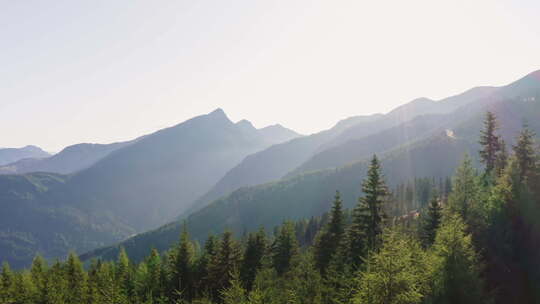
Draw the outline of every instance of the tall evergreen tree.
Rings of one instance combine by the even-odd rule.
[[[362,191],[365,195],[359,199],[359,203],[354,209],[352,215],[352,223],[348,232],[349,248],[350,259],[354,269],[360,264],[362,258],[368,251],[376,249],[380,242],[380,235],[382,232],[383,221],[385,217],[383,205],[388,195],[388,191],[382,176],[380,164],[376,155],[374,155],[371,161],[366,178],[362,184]]]
[[[425,247],[431,246],[435,240],[437,230],[440,225],[442,217],[442,207],[439,198],[435,196],[431,200],[429,205],[427,209],[426,215],[423,219],[421,234],[422,240]]]
[[[219,291],[229,287],[233,273],[237,272],[241,261],[241,252],[238,244],[233,237],[232,232],[227,231],[224,232],[221,240],[219,243],[217,251],[210,263],[209,267],[208,282],[211,284],[210,287],[215,299],[219,298]]]
[[[370,256],[367,260],[365,269],[359,273],[357,280],[357,289],[353,299],[352,303],[356,304],[373,303],[390,304],[421,303],[430,293],[430,260],[418,242],[413,238],[398,231],[389,230],[384,233],[383,237],[384,241],[380,250]]]
[[[197,289],[200,294],[207,293],[212,285],[209,279],[210,267],[211,263],[215,257],[218,247],[217,240],[214,235],[210,235],[205,242],[202,253],[197,261],[196,270],[196,280],[198,284]]]
[[[513,146],[513,150],[518,162],[519,167],[520,171],[520,179],[522,180],[527,177],[530,173],[534,171],[536,164],[536,154],[534,150],[534,139],[535,133],[525,124],[519,135],[516,145]]]
[[[244,285],[247,290],[251,291],[253,283],[255,279],[256,274],[262,267],[263,262],[263,258],[266,253],[267,247],[267,242],[266,233],[262,227],[257,233],[251,233],[249,234],[246,246],[244,253],[242,264],[240,270],[240,278]]]
[[[488,299],[483,293],[483,281],[480,275],[481,270],[479,257],[474,248],[471,236],[466,233],[466,225],[458,214],[449,214],[443,221],[434,245],[434,252],[439,262],[437,274],[434,280],[436,284],[436,290],[434,294],[434,303],[448,304],[455,303],[461,303],[465,304],[470,303],[489,303]]]
[[[67,297],[69,296],[67,292],[68,287],[64,270],[62,264],[57,260],[51,267],[47,273],[46,288],[45,302],[53,304],[63,304],[67,302]]]
[[[31,277],[36,289],[36,303],[39,304],[45,303],[44,301],[46,293],[45,287],[46,289],[47,269],[47,262],[38,254],[34,259],[30,271]]]
[[[115,278],[119,286],[121,291],[126,298],[132,295],[133,289],[132,266],[129,258],[125,250],[122,246],[119,253],[115,269],[114,268],[115,274]]]
[[[479,183],[476,171],[473,167],[470,157],[466,155],[461,165],[457,169],[453,180],[452,187],[453,188],[448,198],[448,207],[452,212],[460,214],[462,218],[466,221],[468,220],[472,209],[475,203],[478,203]]]
[[[319,234],[314,245],[315,263],[320,272],[324,275],[333,255],[336,253],[344,235],[345,227],[345,221],[342,207],[342,203],[339,191],[336,191],[336,193],[332,207],[330,216],[330,220]]]
[[[277,271],[278,275],[282,275],[291,269],[294,265],[298,256],[299,252],[299,248],[297,240],[295,234],[294,230],[294,226],[292,222],[286,221],[280,228],[278,234],[274,243],[272,247],[272,263],[275,270]]]
[[[194,295],[193,275],[194,259],[194,250],[192,242],[190,241],[187,226],[184,222],[184,227],[181,234],[178,246],[174,252],[172,258],[172,270],[171,289],[172,293],[171,296],[174,300],[182,298],[190,302]]]
[[[496,165],[498,154],[501,149],[500,143],[500,136],[496,134],[498,128],[498,124],[494,113],[487,111],[484,121],[484,128],[481,132],[481,134],[479,142],[482,147],[480,151],[480,157],[482,161],[486,167],[486,173],[491,173]]]
[[[68,290],[67,291],[69,295],[68,297],[68,303],[78,304],[86,302],[87,292],[87,280],[86,273],[81,262],[76,254],[70,251],[65,267],[66,277]]]
[[[496,164],[495,165],[495,170],[498,178],[499,177],[504,173],[504,168],[505,170],[508,160],[508,154],[505,141],[501,138],[500,147],[501,147],[500,151],[497,156]]]
[[[12,292],[11,292],[14,281],[14,275],[8,263],[4,262],[2,266],[2,269],[0,275],[0,303],[11,303],[14,301],[13,297]]]

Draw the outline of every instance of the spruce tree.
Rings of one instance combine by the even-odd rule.
[[[210,267],[211,263],[215,257],[217,250],[218,245],[216,237],[214,235],[210,235],[205,242],[202,254],[197,261],[196,268],[196,280],[198,283],[197,289],[200,294],[208,292],[212,284],[209,280],[209,275]]]
[[[14,299],[13,300],[12,288],[14,281],[14,275],[8,263],[4,261],[0,275],[0,303],[13,303]]]
[[[87,292],[87,278],[81,262],[76,254],[70,251],[65,267],[66,277],[68,290],[67,291],[69,295],[68,298],[68,303],[78,304],[86,302]]]
[[[315,263],[320,272],[324,275],[333,255],[335,255],[342,240],[345,228],[343,209],[342,211],[342,203],[339,191],[336,192],[330,215],[330,220],[319,234],[314,245]]]
[[[38,304],[44,303],[45,296],[46,292],[45,288],[46,288],[47,262],[38,254],[34,259],[30,271],[31,277],[36,289],[36,298],[40,300],[37,301]]]
[[[290,270],[295,265],[299,252],[299,248],[297,240],[295,234],[294,230],[294,226],[292,222],[286,221],[280,228],[277,236],[272,248],[272,263],[275,270],[277,271],[278,275],[282,275]]]
[[[513,146],[513,150],[518,162],[519,167],[520,171],[520,179],[522,180],[527,177],[530,173],[534,172],[536,164],[536,155],[534,149],[534,139],[535,133],[529,129],[527,125],[524,125],[519,135],[516,145]]]
[[[115,277],[118,284],[119,285],[124,296],[127,298],[132,295],[133,289],[133,281],[131,268],[132,266],[129,258],[125,250],[122,246],[119,252],[115,269]]]
[[[429,205],[425,216],[423,219],[421,234],[422,239],[424,247],[428,247],[432,245],[435,239],[437,230],[440,225],[442,217],[442,208],[438,197],[434,196],[431,200]]]
[[[210,285],[211,292],[212,292],[215,299],[219,298],[219,291],[230,286],[230,283],[232,278],[232,274],[238,271],[241,259],[241,252],[238,244],[233,237],[232,232],[226,231],[223,235],[217,250],[210,263],[209,268],[208,281]]]
[[[357,282],[357,286],[352,303],[356,304],[373,303],[395,304],[414,303],[421,303],[430,294],[430,260],[418,242],[413,238],[399,231],[393,230],[389,230],[384,232],[382,245],[379,251],[370,255],[366,262],[366,267],[358,275]]]
[[[486,173],[489,174],[492,172],[496,165],[498,154],[501,149],[500,135],[495,134],[498,128],[498,124],[495,115],[491,112],[487,111],[484,121],[484,128],[481,132],[481,134],[479,142],[482,147],[479,152],[481,160],[485,165],[486,169]]]
[[[247,290],[251,291],[253,283],[255,279],[256,273],[262,268],[263,258],[267,249],[267,241],[266,234],[262,228],[256,233],[251,233],[249,234],[246,246],[244,253],[242,264],[240,270],[240,278],[244,285]]]
[[[480,187],[476,170],[472,167],[472,163],[470,157],[466,155],[461,165],[457,169],[453,180],[452,187],[453,188],[448,198],[448,206],[451,212],[460,214],[465,221],[468,221],[473,212],[474,204],[479,202],[478,198]]]
[[[193,245],[189,238],[189,235],[187,230],[187,226],[184,222],[184,227],[181,234],[178,246],[174,252],[172,259],[172,281],[171,279],[172,295],[171,295],[173,299],[184,299],[190,302],[194,295],[193,277],[194,253]]]
[[[57,260],[51,267],[47,273],[45,302],[53,304],[65,304],[68,300],[68,285],[63,267],[61,263]]]
[[[383,206],[388,194],[388,192],[381,173],[381,167],[376,155],[374,155],[371,161],[366,178],[362,184],[362,189],[364,196],[359,199],[359,202],[353,210],[352,217],[352,222],[348,234],[350,259],[355,269],[361,263],[361,259],[368,251],[376,249],[380,242],[380,235],[382,232],[383,221],[385,217]]]
[[[472,241],[471,235],[466,233],[467,227],[459,214],[449,214],[444,220],[438,233],[434,245],[434,253],[438,262],[437,270],[434,280],[436,288],[433,297],[433,303],[449,304],[454,303],[470,304],[484,303],[489,302],[483,292],[483,281],[480,275],[481,270],[479,257],[474,248]]]

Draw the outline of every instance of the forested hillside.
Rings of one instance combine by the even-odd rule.
[[[71,164],[75,162],[81,165],[86,161],[101,154],[103,158],[88,168],[67,176],[44,173],[0,176],[0,203],[3,207],[0,216],[0,258],[18,267],[29,265],[34,254],[38,252],[48,259],[64,257],[70,249],[80,253],[118,242],[136,233],[165,224],[183,211],[197,197],[203,194],[228,170],[249,154],[265,148],[270,145],[300,135],[281,126],[277,126],[261,131],[244,122],[236,124],[230,121],[222,110],[217,110],[207,115],[199,116],[173,127],[140,138],[134,142],[102,146],[80,145],[67,148],[62,152],[44,161],[43,165]]]
[[[230,229],[236,233],[255,229],[260,225],[270,229],[285,219],[296,219],[308,216],[318,216],[324,211],[333,191],[340,189],[346,206],[351,207],[355,202],[355,198],[361,194],[357,181],[363,179],[369,156],[363,160],[340,167],[301,174],[265,184],[241,188],[216,200],[211,204],[186,218],[193,238],[203,241],[209,233],[217,233],[225,229]],[[480,161],[476,157],[479,146],[477,139],[478,131],[481,127],[484,113],[468,110],[468,114],[458,111],[455,115],[451,115],[446,119],[433,120],[443,123],[451,123],[451,118],[460,117],[460,124],[451,124],[456,128],[452,129],[443,128],[425,131],[435,133],[425,138],[407,143],[388,150],[380,156],[385,165],[383,173],[387,176],[389,185],[393,187],[416,177],[428,177],[436,180],[443,179],[451,175],[465,154],[471,155],[474,165],[478,165]],[[492,110],[499,118],[501,138],[509,145],[514,143],[524,121],[530,121],[529,127],[540,134],[540,125],[536,117],[540,117],[540,103],[516,98],[517,99],[490,100],[486,107]],[[181,223],[177,221],[155,230],[135,236],[120,244],[133,256],[140,257],[149,248],[167,249],[181,230]],[[94,251],[85,256],[101,256],[110,259],[116,256],[119,246]],[[372,143],[383,142],[394,139],[382,131],[381,137],[372,139]],[[376,153],[376,149],[369,150],[367,140],[363,149]],[[417,119],[423,123],[428,115]]]
[[[221,303],[229,304],[284,303],[539,303],[540,293],[536,287],[540,284],[540,249],[537,245],[540,213],[540,151],[534,131],[524,126],[514,140],[515,144],[507,146],[500,135],[497,116],[487,111],[478,139],[478,157],[482,170],[475,169],[468,155],[462,160],[450,181],[431,182],[422,180],[423,187],[411,189],[413,197],[421,197],[427,186],[432,186],[419,209],[397,216],[396,210],[409,210],[406,205],[409,190],[392,192],[383,173],[390,164],[373,156],[364,169],[366,177],[356,183],[362,193],[347,210],[339,192],[329,191],[322,217],[284,221],[273,230],[256,228],[238,238],[228,229],[218,235],[210,235],[202,245],[191,238],[189,220],[183,227],[171,249],[159,253],[156,249],[147,248],[146,258],[132,260],[126,250],[119,250],[116,262],[92,260],[87,271],[76,255],[71,254],[64,263],[57,262],[50,266],[38,256],[29,271],[13,272],[6,263],[2,269],[0,299],[7,303],[24,300],[35,303],[52,298],[91,303]]]
[[[440,132],[456,128],[468,120],[478,119],[487,108],[500,114],[495,105],[510,100],[525,101],[538,96],[536,100],[540,99],[540,71],[536,71],[508,85],[500,87],[476,87],[457,95],[436,101],[425,98],[419,98],[400,106],[386,114],[363,117],[354,117],[337,124],[334,128],[307,137],[296,139],[286,143],[274,146],[246,158],[237,166],[232,169],[208,192],[197,200],[184,216],[202,208],[214,200],[239,188],[261,184],[311,171],[339,167],[362,160],[374,153],[382,154],[415,141],[421,140]],[[513,112],[527,115],[527,110],[523,111],[523,107],[516,104],[517,108],[508,107]],[[516,119],[521,124],[522,116]],[[532,113],[540,113],[536,108]],[[506,130],[516,130],[510,127]]]
[[[134,230],[110,219],[105,212],[101,213],[97,210],[90,214],[68,205],[64,205],[48,199],[48,193],[61,186],[66,182],[67,177],[62,175],[47,173],[35,173],[31,174],[11,176],[7,175],[0,176],[0,260],[8,262],[13,266],[17,268],[28,266],[35,254],[39,252],[47,259],[51,259],[64,256],[70,249],[87,250],[120,240],[127,235],[132,234]]]

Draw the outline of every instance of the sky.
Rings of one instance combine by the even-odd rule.
[[[504,85],[540,68],[540,1],[475,0],[431,1],[293,0],[273,1],[234,0],[230,1],[180,0],[117,0],[113,1],[33,0],[18,1],[0,0],[0,147],[18,147],[33,144],[55,153],[68,145],[84,142],[107,143],[132,139],[222,107],[232,121],[249,119],[257,128],[279,123],[305,135],[332,127],[338,120],[351,116],[384,113],[417,97],[440,99],[480,85]]]

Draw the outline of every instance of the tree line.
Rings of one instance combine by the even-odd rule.
[[[168,251],[161,253],[154,249],[142,262],[133,263],[122,249],[116,261],[95,260],[85,267],[73,252],[63,261],[57,261],[50,265],[38,255],[29,269],[14,272],[5,262],[0,273],[0,304],[121,303],[194,303],[205,304],[306,303],[321,304],[370,303],[534,303],[540,301],[540,251],[538,241],[540,237],[540,160],[534,133],[525,126],[508,153],[504,142],[497,133],[498,127],[496,117],[488,111],[480,137],[481,149],[479,155],[484,167],[481,172],[472,167],[470,158],[466,157],[451,180],[416,179],[412,184],[399,185],[395,191],[389,191],[381,171],[381,164],[376,155],[372,158],[367,175],[361,185],[363,194],[353,210],[344,210],[340,194],[336,192],[331,209],[323,216],[306,220],[286,221],[269,234],[263,229],[248,233],[238,239],[228,230],[220,236],[210,235],[202,246],[191,240],[185,225],[177,243]]]

